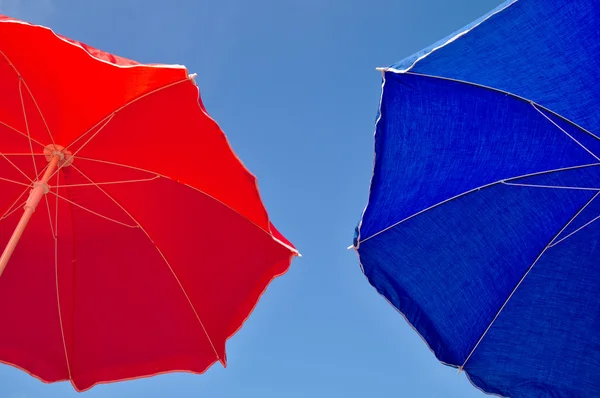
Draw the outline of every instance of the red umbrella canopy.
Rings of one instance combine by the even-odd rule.
[[[258,193],[256,180],[235,155],[219,127],[202,106],[196,84],[183,66],[143,65],[59,36],[49,29],[0,16],[0,251],[7,247],[3,260],[7,264],[0,279],[0,361],[23,369],[44,382],[70,380],[79,392],[100,383],[176,371],[203,372],[217,361],[226,364],[225,341],[239,329],[270,282],[287,270],[297,251],[272,225]]]

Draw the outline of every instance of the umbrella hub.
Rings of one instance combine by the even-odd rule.
[[[73,162],[73,158],[72,153],[64,148],[63,146],[55,144],[50,144],[45,147],[43,152],[46,159],[49,163],[57,154],[59,157],[58,167],[66,167],[70,166]]]
[[[24,231],[29,221],[41,200],[49,191],[48,182],[54,174],[56,174],[60,168],[70,166],[74,160],[72,154],[63,147],[52,143],[44,148],[44,155],[49,163],[44,173],[41,178],[34,182],[28,198],[24,207],[24,212],[11,237],[0,257],[0,275],[2,274]]]

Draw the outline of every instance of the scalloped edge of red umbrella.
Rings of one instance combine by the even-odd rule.
[[[57,38],[80,49],[97,61],[106,63],[119,68],[146,67],[181,69],[185,72],[189,79],[198,91],[197,103],[202,111],[219,129],[225,139],[230,150],[244,171],[254,178],[256,191],[266,213],[269,224],[269,232],[257,225],[246,217],[226,204],[218,201],[223,205],[229,208],[248,220],[261,230],[269,234],[274,241],[280,244],[291,252],[283,271],[274,274],[263,287],[248,313],[243,319],[238,327],[225,340],[225,345],[232,337],[238,333],[250,317],[263,296],[273,281],[288,272],[294,257],[302,257],[294,245],[277,230],[271,221],[261,196],[257,177],[248,169],[232,147],[226,135],[218,123],[207,111],[202,101],[199,87],[195,82],[185,66],[176,64],[144,64],[103,51],[83,43],[58,34],[52,29],[46,26],[30,23],[0,14],[0,23],[14,23],[27,25],[49,31]],[[217,358],[206,366],[205,370],[199,371],[174,369],[125,378],[109,380],[103,380],[96,382],[88,387],[81,389],[69,378],[51,381],[45,379],[18,365],[0,359],[0,363],[20,370],[45,384],[54,384],[68,381],[72,385],[76,392],[85,392],[98,385],[130,381],[174,373],[186,373],[198,375],[204,374],[217,362],[221,362],[225,369],[227,366],[226,353],[224,358]]]
[[[99,385],[112,384],[122,382],[139,380],[164,375],[176,373],[184,373],[196,375],[201,375],[205,373],[213,367],[215,363],[220,362],[225,369],[227,366],[226,352],[223,359],[217,358],[208,364],[204,370],[200,371],[177,369],[163,371],[125,378],[108,380],[103,380],[96,382],[89,386],[84,388],[79,388],[72,379],[67,378],[53,381],[46,380],[26,369],[18,365],[6,361],[0,360],[0,363],[17,369],[40,381],[45,384],[53,384],[65,382],[69,382],[77,393],[81,393],[85,392]],[[291,265],[292,260],[295,255],[292,253],[287,261],[287,265],[282,272],[274,274],[265,285],[257,298],[248,314],[242,321],[240,325],[225,340],[225,347],[229,340],[237,334],[248,320],[256,308],[256,307],[274,280],[288,272]]]

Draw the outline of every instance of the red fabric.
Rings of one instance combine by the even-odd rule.
[[[43,147],[54,142],[75,154],[73,166],[63,168],[50,180],[51,192],[41,201],[0,281],[0,361],[21,368],[45,382],[70,380],[79,392],[100,383],[175,371],[203,372],[216,361],[226,362],[225,341],[239,329],[272,279],[287,271],[296,250],[272,225],[258,194],[255,177],[247,171],[233,152],[218,125],[207,115],[200,102],[198,89],[183,67],[141,65],[61,37],[47,29],[0,16],[0,154],[0,194],[0,249],[4,248],[21,215],[28,188],[24,186],[36,177],[32,156],[18,155],[31,153],[29,131],[39,173],[48,163],[42,155]],[[104,183],[133,180],[137,181],[109,185]]]

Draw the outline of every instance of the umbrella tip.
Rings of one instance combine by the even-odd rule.
[[[347,250],[352,250],[354,247],[354,245],[351,245],[347,247]]]

